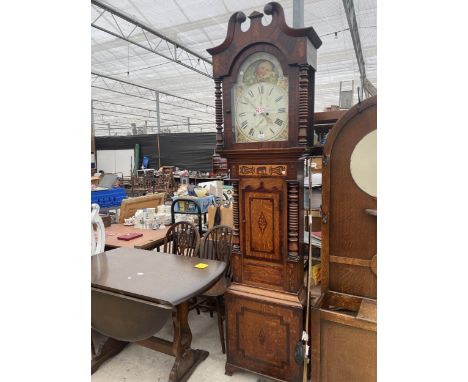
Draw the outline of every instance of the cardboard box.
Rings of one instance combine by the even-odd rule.
[[[314,173],[318,172],[322,172],[322,168],[323,164],[322,156],[316,156],[318,157],[313,157],[311,158],[311,162],[312,172]]]
[[[315,210],[311,210],[312,220],[312,232],[322,231],[321,230],[321,219],[320,210],[316,209]],[[308,217],[307,212],[306,210],[305,215],[304,229],[307,233],[308,231]]]

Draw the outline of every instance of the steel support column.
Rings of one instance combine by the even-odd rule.
[[[158,91],[155,92],[156,104],[156,109],[157,127],[157,131],[159,135],[161,132],[160,118],[160,114],[159,93]]]
[[[342,0],[349,26],[354,48],[359,69],[360,73],[362,89],[365,91],[367,97],[370,96],[376,95],[377,90],[367,78],[365,70],[365,63],[362,51],[357,22],[355,12],[354,4],[353,0]]]
[[[94,100],[91,100],[91,122],[92,134],[95,135],[95,131],[94,116]]]
[[[304,26],[304,0],[293,0],[293,27],[296,28],[303,28]]]

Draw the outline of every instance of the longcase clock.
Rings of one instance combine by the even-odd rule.
[[[217,134],[216,139],[216,152],[227,160],[234,186],[233,197],[234,231],[232,258],[234,279],[226,294],[227,324],[227,353],[226,374],[231,375],[238,369],[248,370],[284,381],[302,381],[302,361],[294,359],[296,344],[303,334],[303,309],[305,302],[303,244],[303,158],[312,144],[313,130],[314,79],[316,67],[316,53],[322,42],[312,28],[293,29],[286,25],[282,7],[273,1],[264,7],[264,13],[271,16],[271,22],[262,13],[254,12],[249,15],[250,25],[244,32],[241,28],[247,17],[240,11],[230,17],[225,42],[207,51],[213,56]]]

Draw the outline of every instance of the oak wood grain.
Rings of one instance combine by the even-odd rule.
[[[322,174],[322,296],[312,309],[311,376],[313,382],[337,382],[346,381],[375,382],[377,378],[377,351],[376,347],[377,327],[377,221],[376,217],[377,199],[362,191],[353,180],[350,169],[351,155],[355,147],[362,138],[377,128],[377,97],[372,97],[355,106],[342,116],[331,130],[323,151],[324,156]]]

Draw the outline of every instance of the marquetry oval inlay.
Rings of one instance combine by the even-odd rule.
[[[261,230],[262,234],[263,234],[268,224],[264,214],[261,212],[258,222],[259,229]]]
[[[259,336],[259,341],[263,346],[264,342],[265,344],[266,336],[264,332],[263,327],[260,331]]]

